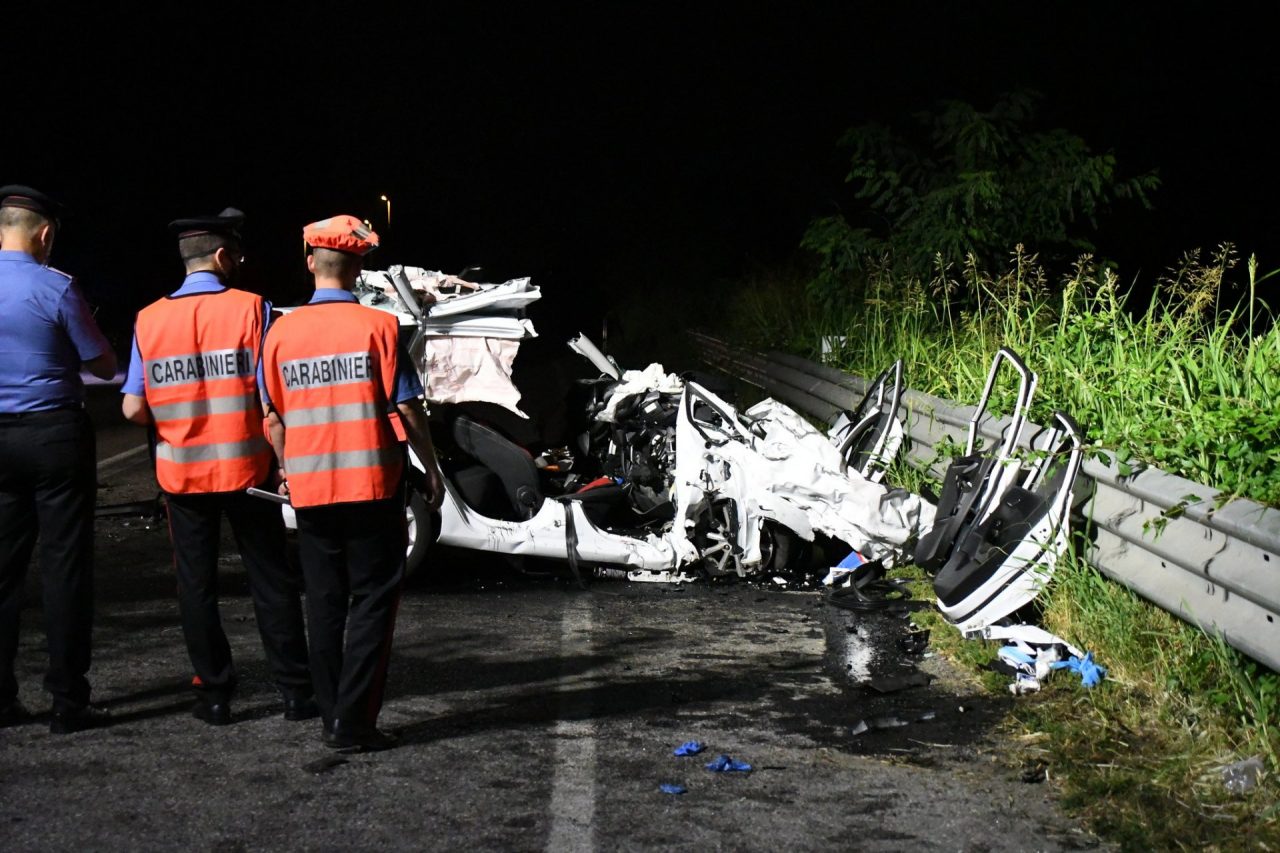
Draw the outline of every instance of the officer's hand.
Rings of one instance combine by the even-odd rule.
[[[424,473],[425,485],[422,495],[430,511],[434,512],[439,510],[443,502],[445,492],[441,473],[438,467],[433,464],[427,466]]]

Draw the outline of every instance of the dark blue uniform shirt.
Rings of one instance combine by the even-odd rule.
[[[98,327],[87,304],[71,277],[42,265],[24,251],[0,251],[0,413],[32,412],[81,407],[85,398],[80,372],[82,363],[99,357],[109,352],[109,343]]]

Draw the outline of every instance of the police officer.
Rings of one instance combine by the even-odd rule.
[[[275,463],[264,433],[257,368],[272,308],[260,296],[234,288],[242,261],[241,212],[230,207],[217,216],[177,220],[171,224],[187,274],[180,288],[143,309],[137,316],[131,364],[123,388],[123,413],[132,422],[155,427],[155,475],[166,497],[179,593],[180,617],[195,676],[195,717],[215,726],[232,722],[231,698],[238,679],[218,609],[217,570],[221,517],[228,517],[247,573],[257,621],[269,665],[284,700],[284,717],[292,721],[313,718],[318,714],[312,691],[301,602],[301,577],[287,562],[284,523],[277,505],[248,495],[246,488],[271,486]]]
[[[422,404],[423,387],[398,341],[398,322],[393,314],[360,305],[351,292],[362,267],[362,256],[377,246],[379,237],[353,216],[338,216],[306,226],[302,235],[312,250],[306,261],[317,287],[310,302],[278,319],[268,333],[264,356],[264,381],[270,437],[283,464],[284,492],[290,495],[297,516],[300,553],[306,585],[312,672],[324,725],[322,742],[341,751],[379,750],[395,745],[395,737],[377,728],[405,559],[405,457],[388,416],[393,409],[400,415],[409,444],[426,468],[426,501],[437,509],[443,492]]]
[[[46,266],[59,226],[59,205],[33,188],[13,185],[0,188],[0,727],[26,722],[30,715],[19,700],[14,670],[25,575],[38,535],[49,661],[44,686],[53,696],[50,732],[65,734],[105,723],[107,712],[90,704],[90,685],[86,677],[90,665],[93,610],[93,515],[96,492],[95,441],[92,426],[85,412],[81,368],[104,380],[115,375],[116,358],[71,277]]]

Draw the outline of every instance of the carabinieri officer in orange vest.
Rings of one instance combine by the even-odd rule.
[[[258,377],[261,347],[272,309],[260,296],[234,288],[242,261],[241,212],[230,207],[217,216],[178,220],[170,224],[188,274],[180,288],[138,313],[130,370],[122,389],[124,416],[137,424],[154,425],[156,478],[166,497],[184,635],[195,674],[196,717],[212,725],[226,725],[233,719],[230,702],[237,680],[231,650],[219,616],[217,571],[221,517],[228,517],[246,569],[260,635],[289,721],[313,718],[319,713],[313,698],[302,609],[300,573],[287,562],[284,524],[278,506],[246,494],[247,487],[273,487],[274,456],[264,434]]]
[[[306,261],[317,287],[311,302],[279,318],[268,332],[263,361],[270,438],[283,462],[284,487],[296,512],[308,610],[312,673],[324,725],[322,741],[343,752],[384,749],[394,745],[397,738],[377,729],[406,554],[404,454],[388,415],[398,411],[410,445],[426,468],[425,499],[432,510],[439,508],[443,490],[421,400],[423,388],[398,339],[398,322],[394,315],[358,304],[352,290],[362,267],[362,256],[377,246],[379,237],[353,216],[338,216],[306,226],[302,235],[312,250]]]

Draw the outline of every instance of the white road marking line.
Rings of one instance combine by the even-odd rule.
[[[595,730],[589,699],[573,694],[585,689],[590,679],[565,671],[560,680],[559,719],[554,728],[555,748],[550,808],[551,824],[545,849],[556,853],[594,850],[593,836],[596,793],[596,753]],[[581,661],[589,657],[592,617],[589,597],[581,594],[564,608],[560,652],[562,661]]]
[[[147,445],[141,445],[114,455],[98,462],[97,469],[100,473],[106,468],[118,463],[123,462],[131,458],[147,451]]]

